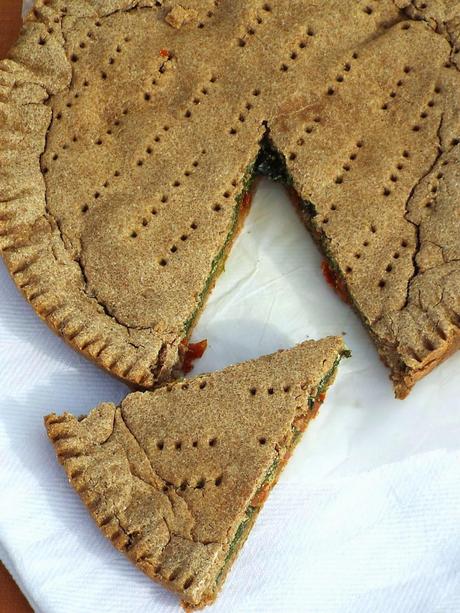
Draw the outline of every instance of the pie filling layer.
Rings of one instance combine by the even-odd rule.
[[[245,218],[249,211],[252,199],[251,192],[252,187],[257,175],[255,171],[255,165],[253,162],[245,171],[242,190],[235,200],[231,221],[228,233],[223,245],[218,253],[212,261],[211,268],[203,289],[199,295],[197,304],[191,316],[184,324],[184,336],[188,337],[195,322],[199,314],[205,303],[206,299],[214,284],[218,275],[224,270],[225,261],[230,249],[232,243],[241,228]]]
[[[255,172],[282,184],[288,189],[289,194],[305,225],[326,258],[322,265],[323,274],[327,282],[346,303],[351,305],[360,318],[373,340],[379,349],[379,341],[375,336],[369,323],[361,313],[348,286],[347,281],[329,248],[329,240],[315,221],[317,212],[314,204],[301,198],[294,188],[292,178],[288,170],[284,156],[273,146],[267,133],[262,140],[260,153],[255,165]],[[402,380],[409,370],[402,360],[395,354],[392,358],[397,360],[397,368],[385,359],[385,355],[379,352],[386,365],[392,369],[391,378],[396,381]]]
[[[290,458],[293,450],[298,443],[310,420],[315,417],[324,400],[328,388],[333,382],[342,357],[349,357],[350,352],[346,349],[337,358],[332,367],[324,376],[318,385],[315,396],[308,397],[306,411],[297,415],[291,425],[291,436],[287,446],[277,452],[277,456],[270,465],[245,512],[243,518],[238,526],[230,543],[223,564],[216,577],[213,591],[202,598],[204,602],[212,601],[224,580],[234,560],[245,541],[259,513],[271,490],[277,482],[284,467]]]

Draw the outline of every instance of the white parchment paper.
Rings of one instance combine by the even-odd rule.
[[[320,256],[280,187],[262,181],[250,215],[194,333],[194,339],[207,338],[210,346],[192,374],[216,369],[305,340],[343,332],[354,356],[343,364],[318,418],[313,422],[267,502],[212,611],[216,612],[343,613],[460,613],[460,354],[453,357],[417,385],[407,401],[395,401],[387,374],[358,319],[325,284],[320,271]],[[142,575],[98,531],[56,461],[42,424],[43,414],[69,410],[81,415],[101,401],[120,401],[128,389],[72,351],[43,324],[19,294],[0,263],[0,555],[36,611],[47,613],[160,613],[179,610],[177,599]]]
[[[320,273],[320,256],[280,187],[262,181],[249,216],[194,334],[195,339],[208,338],[209,348],[194,372],[213,370],[305,340],[343,332],[354,356],[345,362],[318,418],[313,422],[267,502],[213,609],[214,612],[345,613],[458,613],[460,609],[460,412],[459,355],[453,357],[417,385],[407,401],[395,401],[387,374],[357,317],[326,285]],[[42,415],[54,410],[82,414],[101,401],[119,401],[128,389],[72,351],[42,323],[18,293],[1,264],[0,273],[0,554],[37,611],[50,613],[179,611],[178,600],[138,572],[99,532],[58,466],[42,425]]]

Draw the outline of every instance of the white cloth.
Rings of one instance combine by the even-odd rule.
[[[317,338],[343,332],[354,356],[342,363],[337,380],[316,420],[312,423],[267,502],[212,611],[218,612],[341,613],[459,613],[460,609],[460,386],[458,377],[460,355],[454,356],[416,386],[409,398],[403,402],[394,400],[388,374],[358,319],[324,282],[320,270],[320,256],[280,187],[261,182],[253,208],[195,331],[194,338],[208,338],[209,348],[194,372],[212,370],[293,344],[307,337]],[[48,613],[126,613],[178,611],[178,599],[145,577],[101,535],[58,465],[41,423],[44,414],[69,410],[81,415],[101,401],[119,401],[128,389],[75,353],[47,328],[19,295],[2,264],[0,274],[0,554],[36,610]]]

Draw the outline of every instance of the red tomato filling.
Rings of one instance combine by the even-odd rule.
[[[324,392],[322,393],[320,393],[315,400],[313,407],[313,411],[316,415],[316,413],[319,409],[323,403],[326,396],[326,393]]]
[[[338,295],[345,303],[349,304],[349,297],[345,282],[336,272],[331,269],[327,260],[323,260],[321,264],[322,273],[327,283],[335,290]]]
[[[197,359],[202,357],[207,347],[207,340],[205,339],[199,342],[195,343],[188,343],[187,339],[182,339],[181,344],[185,346],[186,350],[182,365],[182,371],[186,374],[190,372],[193,368],[193,362]]]
[[[271,484],[272,483],[268,482],[264,484],[254,496],[250,504],[254,507],[261,507],[267,498],[271,488]]]
[[[252,202],[253,196],[251,191],[249,191],[244,194],[240,206],[240,212],[244,212],[248,210]]]

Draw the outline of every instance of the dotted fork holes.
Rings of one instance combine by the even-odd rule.
[[[305,132],[308,134],[310,134],[313,132],[314,128],[314,127],[310,125],[305,128]],[[321,123],[321,119],[319,116],[315,116],[313,120],[314,122],[318,124]]]
[[[188,577],[190,578],[187,578],[182,587],[183,590],[188,590],[186,589],[190,588],[194,581],[194,578],[192,577]]]
[[[170,248],[170,252],[174,254],[178,251],[178,248],[176,244],[173,244]],[[198,224],[196,222],[192,222],[190,226],[191,230],[195,230],[198,228]],[[189,237],[188,236],[187,234],[182,234],[180,238],[181,241],[183,242],[187,241]],[[188,385],[183,384],[182,389],[188,389]],[[200,384],[200,388],[202,389],[201,386]],[[205,382],[204,387],[206,384]]]
[[[334,182],[339,185],[343,183],[344,178],[343,175],[339,175],[335,178]],[[355,145],[358,150],[364,146],[364,142],[362,140],[358,140]],[[342,167],[345,172],[350,172],[351,168],[350,164],[346,163],[342,166]],[[352,161],[356,160],[357,156],[357,152],[353,152],[349,155],[349,159]],[[331,206],[331,211],[336,209],[333,209]]]

